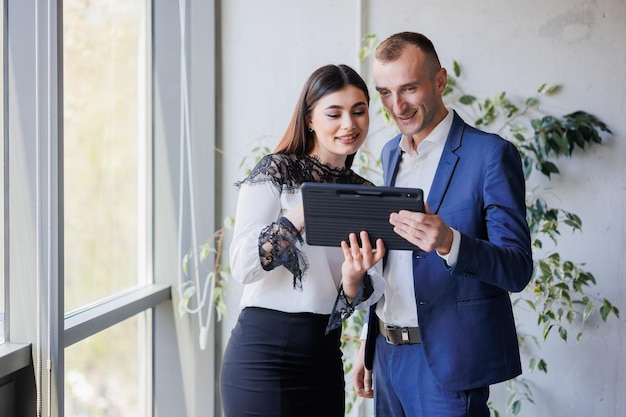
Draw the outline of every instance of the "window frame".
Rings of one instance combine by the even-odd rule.
[[[14,164],[5,179],[5,269],[7,343],[0,346],[0,379],[19,370],[36,367],[37,349],[49,347],[52,366],[51,416],[64,416],[64,348],[143,311],[152,311],[151,333],[152,393],[167,392],[167,397],[155,395],[147,400],[163,415],[174,409],[178,415],[194,415],[212,408],[216,416],[220,414],[215,395],[206,395],[206,386],[214,385],[216,353],[213,325],[210,332],[208,352],[200,352],[193,317],[177,320],[171,288],[175,283],[176,262],[172,262],[172,225],[171,213],[160,209],[161,205],[175,205],[176,187],[170,176],[158,174],[166,171],[177,172],[176,167],[167,166],[167,149],[173,149],[171,129],[154,129],[157,124],[176,126],[178,103],[170,102],[177,88],[168,77],[177,70],[178,45],[171,41],[179,35],[178,20],[170,18],[178,13],[178,4],[164,0],[146,0],[151,18],[146,28],[152,49],[146,53],[149,71],[145,89],[151,120],[145,121],[148,139],[146,179],[152,194],[146,196],[148,211],[146,237],[151,256],[143,271],[154,283],[135,288],[65,315],[63,305],[63,130],[62,29],[62,2],[58,0],[29,2],[18,0],[3,0],[5,14],[3,62],[5,90],[4,162],[8,162],[10,150],[24,165]],[[216,165],[215,160],[215,44],[205,39],[215,39],[215,0],[190,0],[186,13],[190,23],[188,31],[190,82],[194,87],[191,101],[193,126],[196,166],[200,166],[199,179],[204,173],[203,196],[199,212],[203,213],[199,235],[214,229]],[[48,110],[41,116],[39,128],[51,125],[51,147],[42,149],[42,155],[49,151],[52,156],[50,174],[42,176],[41,183],[51,183],[50,204],[40,208],[42,213],[51,213],[50,222],[42,233],[43,246],[37,249],[32,238],[32,225],[25,213],[17,211],[15,201],[25,197],[18,190],[34,193],[34,183],[27,178],[34,167],[34,159],[23,150],[34,148],[34,111],[25,107],[24,101],[33,97],[34,68],[37,61],[41,77],[49,62],[51,70],[49,84],[40,78],[40,107]],[[51,256],[44,267],[52,276],[50,287],[42,288],[50,297],[42,297],[41,311],[51,314],[40,334],[50,334],[50,339],[38,341],[33,326],[36,320],[35,307],[32,297],[21,301],[37,283],[31,264],[32,254],[38,250]],[[31,45],[38,26],[40,50],[39,57],[22,45]],[[173,190],[155,196],[155,191],[171,186]],[[46,43],[44,29],[50,27],[51,41]],[[15,236],[26,236],[23,242],[13,246]],[[34,201],[26,200],[25,212],[34,207]],[[47,414],[48,399],[43,397],[43,414]],[[47,380],[44,374],[42,395],[46,395]],[[46,161],[40,161],[40,169],[46,174]],[[196,390],[201,394],[185,395],[185,390]],[[201,373],[194,372],[197,366],[203,369]],[[47,19],[48,3],[52,12]],[[33,19],[37,7],[38,22]],[[15,344],[11,339],[25,341]]]

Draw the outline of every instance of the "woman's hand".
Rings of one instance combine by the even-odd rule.
[[[344,256],[344,261],[342,267],[342,281],[344,294],[350,299],[355,297],[360,286],[367,271],[383,258],[385,251],[384,244],[381,238],[376,240],[376,249],[373,249],[367,231],[360,231],[360,237],[362,246],[359,246],[356,234],[352,232],[349,236],[349,244],[345,241],[341,241],[341,246]]]

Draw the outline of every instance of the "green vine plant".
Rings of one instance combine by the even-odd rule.
[[[619,319],[619,309],[606,298],[592,294],[597,279],[579,263],[563,258],[558,251],[549,251],[543,241],[548,241],[556,248],[563,229],[568,228],[575,232],[582,232],[582,222],[578,215],[568,210],[549,206],[545,198],[546,188],[539,185],[526,195],[527,217],[532,239],[534,266],[533,277],[524,291],[511,295],[516,316],[522,313],[534,315],[541,335],[536,337],[533,332],[527,333],[518,324],[518,337],[521,350],[530,342],[539,350],[551,335],[557,334],[564,342],[568,341],[569,333],[574,331],[578,342],[582,337],[585,324],[598,310],[603,323],[612,315]],[[600,119],[584,111],[577,111],[558,117],[547,113],[540,108],[540,96],[556,96],[562,90],[559,85],[541,84],[535,94],[525,99],[514,100],[503,91],[489,98],[480,99],[464,91],[460,83],[462,73],[460,64],[455,60],[443,94],[446,104],[469,115],[475,127],[498,134],[515,144],[521,156],[525,178],[528,182],[533,172],[548,178],[560,173],[557,163],[560,157],[571,157],[576,150],[584,151],[594,144],[601,145],[603,135],[612,133]],[[517,415],[521,412],[523,401],[534,403],[532,385],[521,376],[505,383],[507,391],[506,410],[508,414]],[[351,344],[360,331],[362,316],[357,315],[344,326],[345,349],[355,349]],[[378,43],[376,35],[369,34],[363,38],[364,46],[359,53],[360,60],[367,60]],[[547,374],[548,366],[546,358],[534,355],[528,358],[527,369],[531,372],[539,371]],[[364,172],[371,172],[372,160],[376,170],[380,165],[380,160],[374,160],[365,147],[364,156],[355,159]],[[388,127],[392,120],[381,105],[378,114],[382,116]],[[491,416],[500,417],[500,412],[490,402]],[[346,360],[346,372],[352,369],[349,356]],[[379,99],[375,93],[374,102]]]
[[[224,239],[226,232],[234,226],[234,219],[226,216],[222,227],[214,232],[208,239],[195,250],[190,250],[183,258],[181,266],[184,274],[184,278],[181,284],[182,290],[182,296],[178,303],[178,313],[181,318],[188,313],[196,313],[201,311],[201,307],[206,301],[207,295],[212,297],[218,321],[220,321],[226,313],[225,293],[230,275],[230,267],[222,263],[222,258],[224,247]],[[190,262],[194,262],[196,256],[201,269],[198,273],[200,277],[193,274],[194,268],[189,268]],[[214,289],[210,294],[208,290],[214,282]],[[197,295],[199,301],[195,303],[191,302]],[[204,275],[204,281],[200,280]]]
[[[231,273],[229,264],[223,262],[224,246],[224,241],[227,231],[233,229],[235,220],[232,216],[226,216],[223,220],[222,227],[217,230],[195,249],[190,249],[183,258],[181,265],[183,272],[182,295],[178,303],[178,313],[181,318],[187,314],[200,312],[198,306],[203,304],[209,294],[205,294],[205,287],[210,288],[214,280],[214,288],[212,295],[214,307],[217,314],[216,321],[221,321],[227,311],[225,295]],[[271,149],[263,145],[253,146],[250,152],[241,159],[239,169],[244,170],[247,176],[251,171],[252,167],[256,165],[264,155],[270,153]],[[190,268],[190,262],[195,262],[194,257],[197,257],[197,261],[200,266],[198,273],[200,277],[194,274],[195,268]],[[202,301],[193,303],[194,298]],[[205,278],[200,280],[201,276]]]

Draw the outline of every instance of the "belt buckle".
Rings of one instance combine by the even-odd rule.
[[[396,326],[385,324],[385,336],[387,343],[394,345],[399,345],[398,341],[391,337],[392,331],[396,330],[397,328]]]
[[[401,329],[401,335],[403,343],[409,343],[410,339],[409,338],[409,329],[406,327],[405,327]]]

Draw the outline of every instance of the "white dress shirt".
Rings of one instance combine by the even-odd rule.
[[[388,254],[384,270],[384,277],[386,282],[385,293],[376,306],[376,312],[379,318],[387,324],[403,327],[418,327],[417,311],[414,291],[412,251],[391,250]],[[416,151],[409,137],[402,136],[400,146],[403,151],[394,186],[401,187],[421,188],[424,193],[424,197],[426,201],[453,121],[453,111],[448,108],[448,114],[418,146]],[[452,267],[456,262],[460,240],[460,233],[453,229],[453,243],[450,253],[441,257]],[[364,339],[366,329],[361,335]]]

